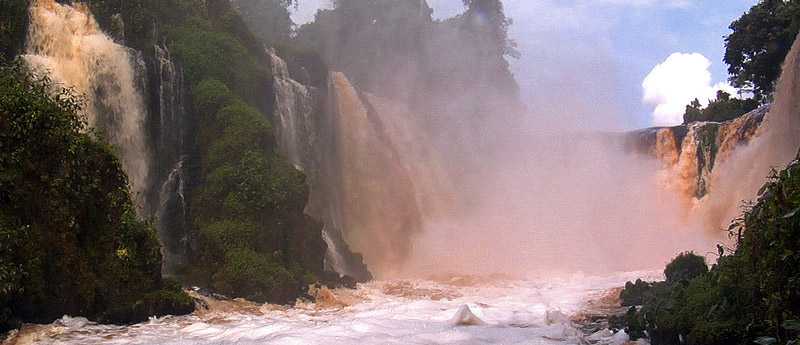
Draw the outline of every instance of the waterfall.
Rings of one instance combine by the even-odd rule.
[[[274,117],[278,125],[275,129],[281,151],[285,153],[290,162],[299,170],[304,171],[309,168],[308,160],[312,157],[312,152],[315,141],[315,134],[312,117],[314,110],[314,102],[310,88],[290,78],[287,65],[273,50],[266,51],[271,59],[272,71],[274,81],[273,85],[275,92]]]
[[[267,54],[270,58],[273,77],[274,101],[274,114],[273,119],[275,134],[281,151],[297,169],[305,172],[310,192],[305,212],[324,224],[321,235],[327,246],[327,252],[325,256],[325,269],[352,277],[359,281],[367,281],[372,279],[360,255],[352,253],[348,245],[343,238],[343,227],[338,162],[335,146],[337,134],[333,129],[332,121],[327,112],[319,109],[319,92],[314,88],[301,84],[290,77],[287,64],[279,57],[273,49],[268,49]]]
[[[162,185],[159,192],[158,224],[157,228],[163,257],[163,267],[162,271],[166,274],[174,274],[177,268],[184,264],[187,256],[189,237],[187,231],[187,209],[185,192],[184,157],[177,162]]]
[[[48,73],[53,80],[85,96],[86,105],[85,110],[89,125],[98,130],[118,152],[124,169],[129,177],[132,191],[137,201],[144,207],[144,194],[149,186],[150,149],[146,143],[145,128],[146,111],[143,99],[137,89],[137,67],[142,65],[141,59],[130,49],[116,43],[102,32],[86,6],[82,4],[63,5],[51,0],[34,0],[30,8],[31,19],[24,58],[34,70],[40,73]]]
[[[633,136],[639,146],[652,147],[648,154],[659,159],[663,165],[661,180],[663,185],[678,192],[688,202],[690,211],[697,216],[704,219],[707,228],[712,229],[726,228],[728,222],[739,214],[743,203],[755,199],[758,190],[772,169],[779,170],[795,157],[800,146],[800,55],[800,41],[796,40],[783,65],[783,71],[777,85],[773,104],[759,108],[736,119],[722,123],[701,122],[670,128],[640,131]],[[640,147],[638,151],[649,151]]]
[[[344,239],[354,250],[363,254],[369,266],[381,275],[391,275],[403,265],[411,252],[414,235],[421,233],[421,211],[418,203],[411,171],[398,150],[398,138],[389,135],[368,96],[363,97],[343,73],[334,72],[329,75],[328,98],[330,104],[327,112],[332,118],[336,138],[335,143],[338,162],[338,168],[341,215]]]
[[[342,254],[343,250],[339,247],[339,243],[333,239],[332,235],[326,225],[322,231],[322,237],[327,246],[328,249],[325,256],[325,262],[324,260],[325,269],[329,271],[347,275],[352,275],[348,270],[348,265],[345,258]]]
[[[783,70],[775,91],[773,104],[764,118],[764,124],[757,129],[749,145],[732,153],[720,169],[712,182],[716,189],[704,206],[705,211],[714,225],[725,226],[727,222],[738,214],[741,203],[746,200],[753,200],[769,174],[771,169],[782,169],[795,157],[800,146],[800,65],[800,39],[796,39],[783,64]]]
[[[183,110],[183,75],[173,61],[168,49],[159,45],[154,45],[155,62],[154,67],[158,84],[157,93],[159,118],[158,151],[158,157],[167,162],[171,163],[178,159],[183,145],[182,136],[183,125],[182,120]]]
[[[158,115],[157,130],[155,134],[155,170],[158,189],[156,209],[151,211],[156,215],[156,226],[162,247],[163,263],[163,274],[173,274],[185,264],[189,250],[189,221],[187,217],[186,186],[186,163],[187,159],[184,138],[186,125],[184,120],[185,110],[183,104],[183,75],[180,69],[174,62],[168,49],[160,45],[155,45],[153,51],[151,82],[153,86],[150,95],[157,101],[150,104],[158,108],[152,111]]]
[[[358,90],[343,73],[330,72],[326,95],[322,95],[314,88],[306,86],[292,79],[286,64],[271,48],[267,53],[271,60],[274,94],[274,126],[279,147],[294,166],[305,172],[310,189],[310,195],[306,213],[326,224],[322,235],[327,245],[326,264],[329,268],[363,281],[369,277],[359,255],[350,253],[350,248],[362,254],[375,272],[386,273],[399,267],[411,253],[414,234],[420,233],[422,218],[440,211],[434,204],[442,205],[439,199],[449,194],[441,192],[445,186],[438,160],[424,146],[429,141],[421,138],[424,132],[406,107],[386,99]],[[320,102],[319,97],[325,97],[326,102]]]
[[[637,151],[642,152],[659,160],[663,166],[658,179],[663,188],[674,191],[683,197],[688,209],[697,208],[706,196],[712,193],[715,188],[716,181],[724,171],[720,166],[732,158],[736,152],[744,148],[754,138],[769,108],[764,106],[733,120],[721,123],[713,122],[698,122],[675,127],[647,129],[634,133],[634,145],[638,146]]]

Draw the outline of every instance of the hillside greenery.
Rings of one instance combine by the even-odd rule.
[[[159,245],[152,226],[137,217],[126,177],[111,147],[87,129],[81,111],[82,101],[67,89],[60,89],[48,79],[31,75],[21,62],[0,67],[0,162],[0,292],[0,333],[25,322],[49,322],[63,315],[82,315],[101,322],[122,323],[145,321],[151,315],[182,314],[193,311],[194,303],[175,283],[162,279]]]
[[[800,162],[796,161],[783,171],[775,172],[762,188],[757,202],[749,207],[740,218],[734,221],[728,231],[738,244],[733,252],[725,253],[723,249],[716,263],[708,271],[702,258],[692,254],[682,254],[665,269],[666,282],[647,283],[640,281],[627,284],[621,296],[624,305],[632,306],[624,318],[625,330],[635,339],[647,335],[653,345],[692,344],[700,345],[771,344],[800,344]]]
[[[321,238],[321,227],[303,213],[308,193],[303,174],[292,167],[278,153],[270,122],[272,114],[272,79],[264,45],[251,31],[236,9],[246,11],[261,5],[261,1],[238,1],[235,5],[227,0],[86,0],[87,4],[102,28],[118,42],[151,56],[156,45],[167,47],[183,73],[185,84],[187,121],[191,174],[197,176],[188,192],[188,215],[192,228],[191,251],[187,266],[181,268],[176,278],[182,283],[208,287],[231,297],[243,297],[261,302],[285,303],[294,301],[323,269],[324,243]],[[7,24],[4,19],[0,27],[3,51],[18,53],[23,44],[27,18],[21,15]],[[2,15],[27,12],[27,1],[3,0],[0,4]],[[258,32],[262,36],[273,30],[278,36],[290,30],[290,20]],[[294,1],[263,2],[285,13]],[[138,222],[133,212],[119,221]],[[47,209],[38,215],[50,217]],[[91,315],[77,311],[74,315]]]
[[[308,194],[304,176],[279,155],[269,119],[272,112],[272,78],[263,45],[251,32],[230,1],[216,0],[196,2],[189,0],[145,2],[144,12],[152,16],[151,20],[161,24],[159,40],[163,40],[182,67],[188,87],[190,113],[195,127],[193,138],[199,178],[190,200],[190,214],[195,236],[192,259],[179,275],[184,282],[208,287],[231,297],[241,297],[260,302],[287,303],[294,301],[321,270],[325,246],[320,235],[321,227],[303,213]],[[107,6],[110,2],[93,2],[93,8]],[[98,10],[112,13],[125,7]],[[283,11],[290,4],[282,1]],[[245,1],[237,4],[241,6],[251,4]]]
[[[262,47],[258,45],[233,7],[226,1],[216,4],[213,17],[200,14],[188,18],[167,31],[167,42],[185,69],[190,86],[191,106],[197,123],[196,146],[200,162],[201,185],[197,188],[191,201],[194,226],[197,230],[197,248],[192,267],[187,267],[186,278],[191,282],[210,287],[226,295],[245,298],[259,302],[288,303],[298,297],[321,269],[325,247],[320,235],[321,227],[303,213],[308,194],[304,176],[279,155],[267,113],[271,112],[271,81]]]

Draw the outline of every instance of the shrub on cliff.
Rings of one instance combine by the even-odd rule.
[[[631,335],[647,332],[652,344],[702,344],[706,345],[727,344],[797,344],[800,339],[800,239],[800,162],[796,161],[783,171],[774,173],[762,189],[757,202],[731,225],[731,233],[737,240],[737,249],[732,253],[721,256],[711,270],[705,272],[701,259],[684,254],[668,265],[667,282],[655,283],[643,293],[641,309],[626,317],[627,327]],[[633,294],[635,284],[628,285],[622,295]]]
[[[191,312],[194,303],[176,286],[165,284],[161,276],[161,257],[154,231],[150,225],[138,219],[130,194],[127,179],[111,147],[97,140],[87,129],[80,113],[81,103],[69,90],[59,89],[47,79],[32,76],[21,63],[0,67],[0,234],[0,332],[22,322],[48,322],[65,314],[85,316],[99,321],[121,323],[145,320],[147,316]]]
[[[703,257],[697,255],[692,252],[687,252],[679,255],[670,262],[665,268],[664,272],[667,284],[672,284],[691,281],[691,280],[708,272],[708,268]]]
[[[307,196],[305,177],[278,154],[271,127],[265,116],[233,93],[224,83],[214,79],[207,79],[197,83],[193,103],[200,112],[201,129],[198,137],[203,158],[202,167],[204,182],[192,200],[195,224],[198,229],[198,263],[192,275],[197,282],[230,296],[243,297],[260,302],[288,303],[300,296],[316,266],[321,262],[325,244],[319,243],[319,225],[303,214]]]
[[[704,109],[697,98],[687,106],[683,117],[685,125],[692,122],[702,121],[725,122],[736,118],[753,110],[758,106],[759,102],[754,99],[743,99],[735,98],[725,91],[719,90],[715,99],[710,101]]]

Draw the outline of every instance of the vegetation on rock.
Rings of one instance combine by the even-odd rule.
[[[733,97],[725,91],[719,90],[715,99],[710,101],[706,107],[702,106],[698,99],[696,99],[686,106],[686,110],[684,114],[684,124],[688,124],[692,122],[704,121],[723,122],[732,120],[755,109],[760,103],[754,99],[742,99]]]
[[[196,225],[199,230],[199,244],[197,268],[192,273],[193,278],[227,295],[243,297],[256,301],[285,303],[293,301],[313,279],[314,268],[321,265],[323,252],[314,249],[324,247],[319,236],[319,226],[302,213],[308,196],[304,176],[277,153],[270,124],[264,115],[238,98],[223,82],[213,79],[206,79],[195,88],[194,105],[200,117],[199,143],[204,157],[202,167],[205,183],[198,191],[193,201]]]
[[[800,253],[800,161],[796,161],[783,171],[774,173],[770,179],[762,188],[757,202],[749,207],[740,218],[733,222],[729,231],[737,241],[737,250],[720,256],[710,270],[706,271],[702,258],[684,254],[675,259],[665,270],[667,281],[654,283],[629,283],[621,295],[625,305],[641,305],[640,309],[632,308],[625,317],[626,331],[635,338],[647,335],[653,344],[706,344],[797,344],[800,340]]]
[[[272,78],[263,42],[264,37],[282,40],[291,29],[287,9],[294,1],[244,0],[233,2],[226,0],[155,0],[132,3],[121,0],[89,0],[88,4],[105,30],[124,40],[126,45],[147,52],[157,43],[167,47],[183,71],[187,96],[189,162],[194,178],[187,193],[192,237],[190,258],[177,274],[183,282],[209,287],[231,297],[242,297],[261,302],[287,303],[295,300],[323,269],[323,258],[326,248],[321,236],[321,226],[303,214],[308,194],[304,176],[279,155],[269,120],[272,114]],[[238,11],[253,15],[275,10],[275,22],[254,22],[252,17],[242,17]],[[115,34],[113,16],[119,16],[124,24],[120,33]]]
[[[102,322],[123,323],[144,321],[151,315],[182,314],[193,311],[193,301],[175,284],[162,279],[159,245],[152,226],[138,219],[130,194],[127,178],[111,148],[88,130],[80,113],[82,102],[69,90],[61,89],[45,77],[34,77],[21,62],[0,67],[0,162],[0,291],[0,332],[18,326],[20,322],[49,322],[65,314],[85,316]]]

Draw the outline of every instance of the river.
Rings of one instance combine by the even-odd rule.
[[[244,301],[228,301],[203,298],[207,306],[188,316],[155,318],[145,323],[128,326],[99,325],[79,317],[64,317],[49,325],[27,325],[17,336],[3,344],[215,344],[543,344],[624,344],[628,339],[624,333],[613,334],[608,331],[589,336],[580,331],[570,318],[592,307],[594,302],[607,296],[610,290],[636,278],[661,279],[658,272],[630,272],[599,276],[579,274],[558,278],[515,280],[504,277],[442,277],[432,280],[407,280],[377,281],[359,285],[355,290],[341,289],[316,291],[316,302],[299,302],[293,307],[254,304]],[[464,305],[480,320],[468,320],[475,325],[457,325],[456,316],[464,316]]]

